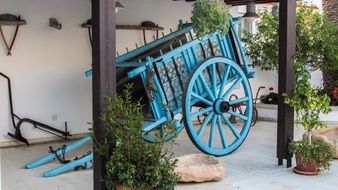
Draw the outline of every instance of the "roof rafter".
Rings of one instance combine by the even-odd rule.
[[[257,4],[268,3],[279,2],[279,0],[224,0],[225,2],[226,3],[230,5],[237,6],[242,5],[246,5],[248,3],[253,1],[254,2]],[[189,2],[195,1],[197,0],[186,0],[184,1]],[[173,0],[176,1],[183,1],[181,0]]]

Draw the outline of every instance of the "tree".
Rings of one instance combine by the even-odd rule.
[[[314,11],[313,7],[301,2],[297,8],[296,19],[297,17],[296,30],[296,52],[295,59],[303,61],[304,66],[312,70],[320,70],[324,73],[337,73],[338,69],[338,37],[337,33],[338,29],[338,24],[330,21],[320,13],[318,11]],[[278,38],[279,34],[278,15],[274,15],[266,11],[260,13],[260,20],[257,24],[257,32],[254,34],[249,34],[243,39],[248,56],[253,60],[254,65],[259,67],[263,70],[278,70]],[[332,91],[338,84],[329,86],[328,84],[335,84],[332,81],[328,83],[325,83],[326,94],[332,97]]]

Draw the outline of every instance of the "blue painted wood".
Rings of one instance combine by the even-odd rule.
[[[29,163],[24,166],[25,169],[30,169],[35,168],[44,164],[48,162],[54,160],[52,159],[56,158],[56,155],[61,155],[63,151],[61,150],[59,150],[55,153],[57,154],[52,153],[45,155],[38,159]],[[83,145],[89,141],[91,140],[91,136],[87,136],[83,138],[68,145],[67,146],[64,151],[64,153],[67,153]]]
[[[135,67],[146,66],[146,64],[141,62],[118,62],[120,63],[116,63],[116,67]]]
[[[184,119],[190,122],[185,124],[190,132],[190,137],[198,148],[205,153],[216,155],[225,155],[237,149],[244,139],[248,131],[246,123],[251,119],[251,111],[246,112],[247,115],[242,116],[230,111],[225,114],[230,115],[232,115],[244,121],[243,130],[241,132],[237,132],[235,127],[230,123],[225,115],[221,113],[220,107],[222,103],[238,85],[242,85],[245,89],[245,97],[238,100],[231,100],[230,104],[245,102],[249,107],[252,106],[252,98],[250,86],[247,79],[254,76],[254,73],[246,58],[245,53],[237,33],[234,26],[239,23],[239,18],[234,18],[230,23],[230,32],[224,36],[219,32],[205,36],[201,38],[194,38],[190,25],[152,42],[144,46],[117,57],[117,67],[133,68],[127,74],[129,78],[140,76],[144,87],[148,89],[148,73],[152,70],[157,71],[151,84],[157,89],[152,94],[152,98],[149,102],[149,106],[153,115],[154,121],[144,121],[145,140],[153,142],[155,138],[151,132],[155,130],[161,131],[168,121],[172,121],[177,114],[182,114]],[[136,57],[183,34],[187,34],[188,42],[180,41],[178,47],[168,44],[169,51],[159,49],[159,55],[155,57],[148,57],[138,62],[131,61]],[[199,135],[203,134],[208,125],[204,122],[200,129],[195,132],[191,124],[193,118],[201,115],[208,115],[205,119],[206,122],[211,122],[211,126],[208,141],[205,146],[201,144],[201,140]],[[223,135],[223,124],[228,125],[229,130],[234,134],[236,141],[232,142]],[[191,113],[188,107],[196,104],[204,104],[204,110],[199,112]],[[181,131],[183,125],[179,122],[175,122],[176,130],[164,140],[168,140]],[[221,149],[219,150],[216,142],[221,142]],[[232,60],[237,60],[237,56],[240,63],[236,63]],[[91,71],[87,71],[86,75],[90,76]],[[192,85],[192,81],[197,84]],[[229,86],[230,82],[234,84]],[[212,108],[216,105],[216,109]]]
[[[239,53],[243,62],[243,64],[241,65],[244,70],[245,73],[248,78],[253,78],[255,77],[255,73],[252,68],[253,67],[249,67],[249,66],[245,52],[242,44],[236,31],[234,27],[234,21],[230,20],[231,26],[232,30],[233,28],[234,36],[235,40],[238,45],[239,51]]]
[[[145,66],[141,66],[137,68],[129,72],[128,71],[128,76],[129,78],[133,78],[139,75],[143,72],[147,70],[147,67]]]
[[[116,61],[117,63],[127,61],[132,58],[143,53],[148,51],[153,48],[162,44],[168,41],[184,34],[192,29],[192,26],[188,26],[183,28],[182,27],[179,31],[178,29],[177,31],[167,35],[155,41],[149,43],[144,46],[141,47],[127,53],[118,57],[117,57]]]
[[[233,25],[237,25],[240,24],[243,18],[244,17],[236,17],[234,18],[233,19]]]
[[[223,57],[213,57],[199,64],[191,74],[189,80],[183,99],[183,109],[182,113],[188,135],[197,148],[207,154],[218,156],[223,156],[231,153],[237,149],[244,141],[250,129],[253,109],[252,94],[250,85],[246,76],[241,67],[231,59]],[[228,104],[243,103],[246,107],[246,111],[242,114],[236,113],[231,110],[223,110],[221,105],[225,103]],[[241,87],[244,91],[244,96],[229,102],[229,100],[225,98],[230,94],[232,94],[237,87]],[[191,111],[197,100],[206,103],[207,107],[199,111]],[[225,69],[223,73],[220,73],[222,81],[216,81],[215,70],[219,65],[224,65]],[[201,81],[205,93],[197,94],[193,90],[194,85],[196,85],[196,81]],[[229,121],[228,117],[231,115],[243,121],[235,126]],[[195,124],[194,119],[198,116],[204,116],[205,118],[201,126]],[[212,75],[209,82],[204,78],[205,74],[205,70]],[[233,135],[232,139],[225,135],[225,130],[228,130]],[[228,89],[223,87],[227,84],[231,85]],[[215,143],[221,142],[220,147]],[[214,89],[225,89],[220,91]],[[231,72],[235,74],[230,75]]]
[[[43,177],[53,177],[61,174],[74,169],[75,167],[84,165],[86,163],[91,164],[91,162],[93,159],[93,153],[89,153],[91,154],[85,156],[85,157],[79,159],[60,166],[56,168],[49,170],[43,173]]]

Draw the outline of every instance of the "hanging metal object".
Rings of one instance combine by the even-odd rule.
[[[124,6],[118,1],[116,1],[115,7],[115,11],[116,13],[120,10],[124,8]]]
[[[272,7],[271,13],[276,16],[279,14],[279,7],[276,5]]]
[[[255,3],[253,2],[248,2],[250,3],[246,4],[246,12],[243,16],[243,18],[253,18],[251,19],[259,18],[259,16],[256,12]]]
[[[259,16],[256,12],[255,3],[253,2],[248,2],[250,3],[246,4],[246,12],[243,16],[244,20],[244,27],[247,32],[252,33],[253,33],[253,23],[256,18],[259,18]]]

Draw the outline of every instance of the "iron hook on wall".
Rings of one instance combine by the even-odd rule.
[[[84,23],[80,25],[84,28],[87,28],[88,29],[88,33],[91,46],[92,46],[92,42],[93,44],[92,39],[92,21],[93,20],[89,19]]]
[[[62,29],[62,24],[55,18],[50,18],[49,21],[49,26],[57,29],[60,30]]]
[[[0,17],[0,34],[3,41],[7,50],[7,55],[10,56],[11,56],[11,51],[13,47],[20,25],[25,25],[26,23],[26,21],[22,19],[20,15],[18,16],[13,15],[9,14],[1,14]],[[15,26],[16,28],[11,42],[8,42],[6,39],[3,31],[2,28],[3,25],[10,26]]]

